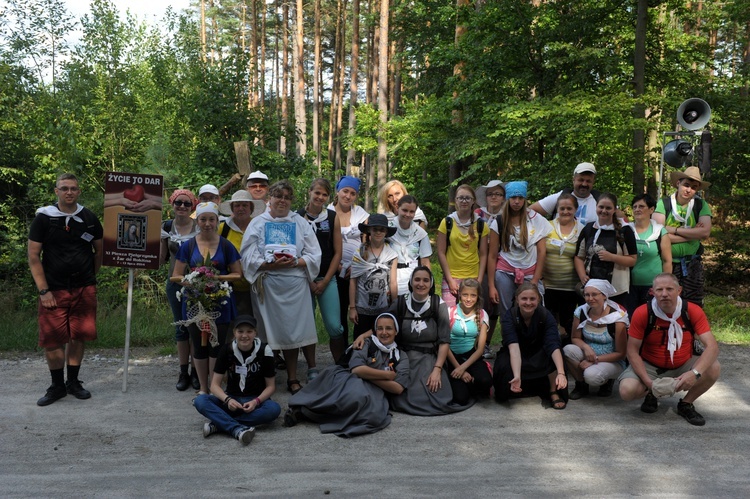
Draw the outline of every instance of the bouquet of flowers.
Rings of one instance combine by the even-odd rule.
[[[185,325],[196,324],[202,332],[202,346],[206,346],[209,339],[213,347],[218,344],[215,320],[221,313],[214,310],[221,305],[225,305],[231,293],[232,289],[228,282],[219,280],[220,273],[206,252],[202,266],[193,268],[189,274],[185,275],[182,281],[183,287],[177,294],[178,300],[185,296],[187,307],[187,320],[175,322],[174,325]]]

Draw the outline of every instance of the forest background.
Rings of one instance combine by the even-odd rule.
[[[379,185],[392,178],[401,180],[420,201],[433,229],[448,210],[451,189],[463,182],[477,186],[495,178],[528,180],[532,202],[571,183],[572,168],[582,160],[597,165],[597,188],[615,193],[624,208],[636,192],[657,193],[664,132],[677,129],[676,111],[681,101],[696,96],[711,104],[712,157],[709,188],[704,195],[714,210],[714,231],[707,250],[708,312],[723,341],[750,343],[750,233],[749,220],[750,164],[750,0],[719,1],[645,0],[455,0],[198,0],[185,12],[168,11],[160,22],[149,24],[106,0],[93,0],[86,15],[74,20],[60,0],[0,0],[0,278],[4,295],[0,308],[9,334],[1,335],[0,349],[34,349],[36,293],[26,262],[27,229],[37,207],[53,202],[54,177],[67,170],[81,178],[83,204],[101,214],[104,173],[111,170],[163,175],[167,189],[224,183],[237,171],[233,142],[248,140],[252,164],[273,179],[290,178],[302,203],[311,178],[355,174],[364,180],[361,202],[371,210]],[[164,298],[165,271],[138,271],[135,291],[134,344],[171,347],[170,317]],[[100,276],[100,346],[120,346],[124,327],[127,270],[105,267]],[[72,30],[80,29],[80,38],[70,42]]]

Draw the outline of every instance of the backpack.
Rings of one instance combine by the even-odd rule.
[[[601,191],[593,189],[590,191],[592,196],[598,203]],[[568,187],[562,189],[561,194],[573,194],[573,188]],[[556,217],[557,209],[557,204],[549,216],[552,221]]]
[[[682,303],[681,314],[681,318],[686,329],[687,329],[694,335],[693,348],[693,355],[700,355],[704,349],[703,345],[698,338],[688,314],[688,308],[689,302],[683,299]],[[645,340],[648,335],[655,327],[657,317],[654,314],[651,300],[646,303],[647,307],[648,317],[647,325],[644,331],[643,339],[639,350],[639,354],[641,353]]]
[[[221,225],[221,229],[220,236],[223,238],[227,238],[231,229],[227,223],[222,221]]]
[[[445,217],[446,229],[446,250],[450,245],[450,235],[452,230],[453,224],[453,218],[449,216]],[[479,216],[476,221],[477,227],[477,248],[479,251],[479,243],[481,239],[481,235],[484,229],[485,224],[485,220]]]

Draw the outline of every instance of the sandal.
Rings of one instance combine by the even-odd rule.
[[[299,380],[293,379],[289,379],[291,380],[287,380],[287,387],[289,392],[293,395],[300,391],[302,388],[302,386]],[[296,384],[297,388],[295,389],[293,388]]]
[[[550,395],[551,405],[553,409],[558,410],[562,410],[566,408],[567,404],[565,400],[563,400],[557,392],[551,392]]]
[[[283,419],[283,427],[293,427],[299,423],[302,419],[302,415],[301,411],[297,408],[289,407],[285,413]]]

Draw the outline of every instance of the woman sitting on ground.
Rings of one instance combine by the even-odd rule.
[[[453,401],[453,395],[445,363],[450,346],[450,326],[447,306],[435,294],[434,280],[430,269],[426,267],[417,267],[413,272],[409,287],[411,293],[399,297],[389,310],[398,320],[399,332],[396,341],[400,349],[406,352],[409,360],[409,379],[405,392],[391,398],[391,405],[394,410],[420,416],[433,416],[458,412],[470,407],[471,403],[462,406]],[[366,333],[353,342],[354,348],[363,349],[364,339],[372,333]]]
[[[616,290],[608,281],[600,279],[591,279],[586,284],[584,291],[585,304],[577,308],[574,313],[572,340],[572,344],[565,346],[563,350],[569,372],[576,381],[575,388],[570,394],[570,399],[576,400],[588,395],[590,386],[600,386],[597,396],[606,397],[611,395],[614,383],[625,367],[628,319],[626,311],[619,305],[608,298]]]
[[[284,417],[284,425],[290,427],[305,419],[318,423],[322,433],[333,433],[341,438],[377,432],[391,423],[387,394],[401,394],[405,388],[409,377],[409,357],[396,346],[395,339],[399,329],[395,317],[389,313],[382,313],[375,319],[374,335],[366,340],[362,350],[351,349],[345,366],[335,365],[323,370],[319,376],[290,398],[289,407]]]
[[[559,410],[565,409],[568,397],[567,382],[561,350],[561,344],[556,322],[550,312],[541,305],[542,298],[536,285],[528,281],[519,286],[516,292],[516,305],[508,310],[502,320],[503,347],[495,362],[493,379],[495,391],[495,397],[498,402],[503,402],[511,398],[538,395],[544,400],[549,400],[553,408]]]

